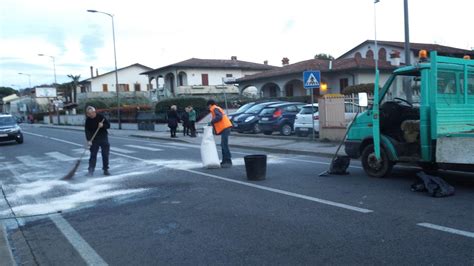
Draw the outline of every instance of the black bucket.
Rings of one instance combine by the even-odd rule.
[[[266,175],[267,156],[265,155],[246,155],[248,156],[244,156],[245,167],[248,180],[264,180]]]

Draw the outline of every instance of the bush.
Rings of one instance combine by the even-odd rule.
[[[108,107],[108,106],[104,101],[96,99],[91,99],[79,104],[77,112],[79,113],[85,113],[85,108],[86,110],[87,106],[92,106],[96,108],[97,109],[107,109]]]
[[[167,113],[172,105],[176,105],[178,109],[178,114],[185,112],[185,107],[191,105],[197,114],[197,122],[202,118],[208,114],[207,105],[206,107],[207,98],[197,97],[184,97],[182,98],[176,98],[166,99],[161,101],[156,104],[155,109],[155,113],[157,118],[157,122],[161,122],[163,123],[167,121]]]

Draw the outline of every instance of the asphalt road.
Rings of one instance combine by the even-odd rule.
[[[85,137],[81,132],[55,129],[35,128],[24,125],[25,143],[21,145],[13,144],[0,144],[0,181],[17,216],[41,215],[19,219],[23,235],[13,219],[1,220],[7,227],[15,258],[20,265],[82,265],[89,264],[130,265],[196,265],[237,264],[242,265],[361,264],[474,265],[474,175],[442,172],[441,176],[456,187],[456,195],[448,198],[431,198],[427,194],[409,191],[417,169],[406,167],[396,167],[392,175],[384,179],[366,178],[358,161],[351,162],[350,175],[319,177],[319,173],[327,169],[329,160],[323,157],[268,154],[267,179],[262,181],[246,181],[243,156],[262,152],[233,148],[234,166],[229,169],[202,169],[199,145],[118,137],[110,137],[112,149],[110,169],[113,175],[108,177],[102,175],[100,158],[94,178],[86,178],[87,158],[83,159],[75,178],[70,182],[58,180],[71,169],[81,152]],[[0,199],[0,218],[12,217],[5,201]]]

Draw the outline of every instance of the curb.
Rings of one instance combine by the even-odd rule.
[[[0,262],[0,266],[12,266],[17,265],[14,260],[10,245],[9,244],[5,227],[2,223],[0,226],[0,256],[1,260]]]

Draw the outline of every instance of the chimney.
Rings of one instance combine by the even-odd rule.
[[[100,75],[98,73],[98,69],[96,69],[96,76]]]
[[[237,56],[231,56],[231,60],[236,61],[237,60]]]
[[[390,54],[390,61],[391,65],[396,66],[400,66],[400,51],[396,50],[392,50],[392,52]]]
[[[282,60],[282,65],[284,66],[289,65],[289,59],[286,57],[285,56]]]
[[[93,66],[90,66],[90,70],[91,78],[93,78],[94,77],[93,72]]]
[[[264,63],[264,65],[268,65],[268,60],[266,60],[262,63]]]

